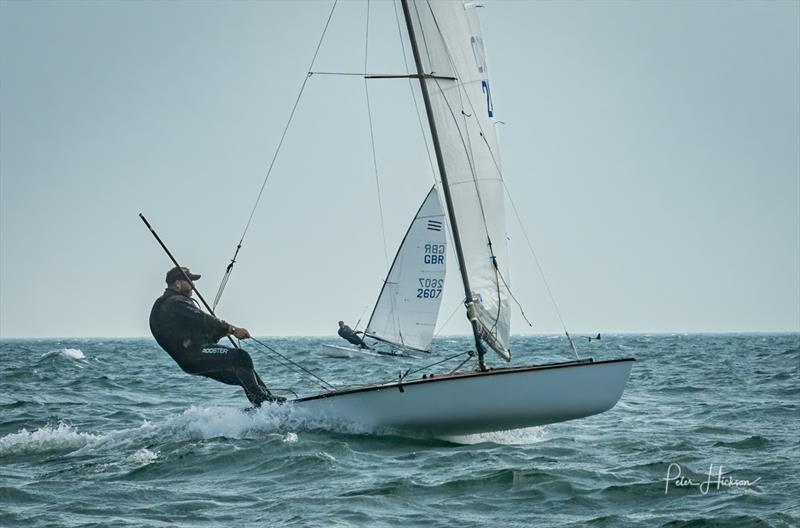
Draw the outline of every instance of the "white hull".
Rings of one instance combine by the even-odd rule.
[[[323,344],[323,353],[330,357],[346,359],[365,357],[369,356],[373,357],[388,356],[401,356],[401,353],[378,351],[353,347],[340,346],[336,345]]]
[[[634,360],[623,359],[594,362],[572,362],[546,365],[499,369],[481,373],[463,373],[334,392],[295,400],[296,405],[335,420],[373,431],[393,431],[435,436],[471,434],[536,426],[590,416],[611,409],[621,397]]]
[[[354,347],[349,347],[324,344],[322,351],[326,356],[337,358],[350,358],[363,357],[371,354],[366,350],[361,350]]]

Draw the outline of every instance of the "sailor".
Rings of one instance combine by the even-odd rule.
[[[247,329],[232,325],[200,310],[192,296],[193,288],[191,281],[199,280],[200,274],[194,274],[186,267],[175,267],[167,272],[166,279],[167,287],[162,296],[155,301],[150,314],[149,323],[152,334],[158,343],[186,373],[207,377],[231,385],[237,385],[243,388],[247,397],[254,407],[259,407],[265,401],[283,401],[283,398],[273,396],[255,371],[251,356],[245,350],[216,344],[222,337],[232,335],[239,339],[247,339],[251,337]]]
[[[338,331],[338,335],[352,344],[359,346],[359,348],[368,349],[369,351],[370,347],[356,334],[363,334],[363,331],[354,331],[347,325],[343,321],[339,321],[338,324],[339,328]]]

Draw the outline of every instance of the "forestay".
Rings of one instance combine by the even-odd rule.
[[[365,332],[370,337],[408,348],[427,351],[431,342],[441,302],[446,268],[446,254],[445,217],[441,207],[437,191],[434,186],[428,194],[414,218],[399,248],[384,284]]]
[[[509,294],[510,280],[504,206],[504,194],[486,54],[474,5],[457,1],[449,2],[414,0],[409,2],[411,19],[419,48],[424,73],[431,76],[425,80],[430,95],[432,116],[438,130],[440,148],[446,169],[454,216],[451,220],[458,225],[467,275],[472,293],[469,316],[477,316],[483,340],[505,357],[509,358],[510,309]]]

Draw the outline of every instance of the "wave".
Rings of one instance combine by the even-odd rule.
[[[159,453],[151,451],[146,448],[142,448],[137,451],[128,457],[128,460],[135,463],[147,464],[152,462],[159,458]]]
[[[24,455],[62,451],[73,451],[81,448],[99,439],[99,436],[89,433],[77,432],[71,425],[61,422],[55,426],[48,425],[31,432],[24,428],[18,432],[0,437],[0,455],[4,456],[19,455]]]
[[[365,429],[351,423],[342,423],[323,415],[317,415],[308,410],[289,405],[265,405],[261,409],[244,411],[237,408],[210,406],[193,406],[178,414],[157,422],[144,421],[140,426],[112,431],[103,434],[79,431],[69,424],[62,422],[30,431],[24,428],[17,432],[0,437],[0,455],[5,456],[62,452],[88,455],[109,452],[128,453],[127,459],[131,462],[149,464],[159,458],[159,453],[147,448],[167,442],[181,442],[219,438],[238,439],[260,439],[288,444],[298,443],[298,433],[305,431],[323,431],[351,435],[380,435],[392,433]],[[451,437],[442,440],[454,443],[470,445],[484,443],[507,445],[527,445],[545,441],[548,437],[544,426],[527,429]]]
[[[78,348],[60,348],[46,353],[42,354],[41,358],[44,359],[55,357],[60,357],[76,361],[88,361],[88,360],[82,350]]]
[[[172,441],[177,442],[218,438],[246,439],[263,438],[274,438],[287,445],[298,442],[297,431],[323,430],[349,434],[368,434],[372,432],[347,424],[338,423],[325,416],[316,416],[308,411],[289,405],[265,405],[260,409],[246,412],[236,408],[208,406],[193,406],[178,414],[159,422],[144,421],[141,426],[98,434],[77,431],[72,425],[61,422],[54,426],[50,425],[31,431],[24,428],[15,433],[0,437],[0,455],[4,456],[67,451],[77,451],[81,454],[89,454],[101,451],[126,450],[133,453],[131,461],[148,462],[156,459],[159,455],[142,447]]]
[[[489,490],[514,490],[541,501],[545,499],[545,492],[537,487],[545,486],[549,495],[571,496],[581,491],[558,474],[534,469],[507,468],[487,471],[475,471],[466,476],[442,479],[437,475],[421,475],[410,477],[401,477],[365,487],[359,487],[341,493],[339,497],[351,497],[413,495],[420,493],[427,496],[435,495],[456,496],[470,495],[474,493],[485,493]]]
[[[759,435],[755,435],[738,441],[719,441],[712,445],[715,447],[726,447],[736,449],[743,449],[762,448],[769,443],[768,439]]]
[[[674,520],[668,521],[661,525],[662,528],[690,528],[712,526],[722,528],[739,528],[743,526],[771,526],[759,516],[743,515],[721,515],[692,517],[684,520]]]
[[[80,360],[85,360],[86,358],[85,354],[79,349],[71,348],[63,348],[58,351],[62,356],[73,359]]]

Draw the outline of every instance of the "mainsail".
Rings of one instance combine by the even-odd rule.
[[[439,167],[439,187],[446,200],[465,287],[467,314],[473,325],[481,359],[481,343],[486,343],[506,359],[510,359],[509,335],[510,331],[510,279],[504,205],[504,192],[486,54],[474,5],[456,1],[403,0],[404,11],[427,110]]]
[[[445,218],[435,186],[427,195],[415,216],[400,246],[387,276],[365,332],[366,336],[400,346],[427,352],[431,342],[440,307],[446,268],[446,232]]]

